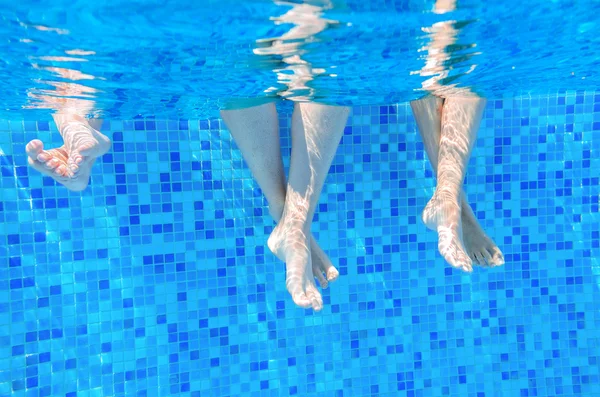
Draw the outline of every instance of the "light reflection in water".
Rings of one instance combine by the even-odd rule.
[[[473,95],[468,87],[458,87],[458,83],[453,82],[458,76],[454,70],[455,64],[464,67],[464,62],[479,54],[479,52],[473,52],[465,53],[465,50],[475,48],[476,44],[457,45],[458,37],[462,28],[470,22],[461,22],[454,20],[448,20],[435,23],[431,26],[422,28],[430,42],[419,50],[426,53],[422,58],[426,63],[421,70],[410,73],[429,78],[423,82],[421,89],[439,97],[462,95]],[[434,6],[433,12],[440,15],[456,11],[456,0],[437,0]],[[463,74],[469,74],[478,66],[473,62]]]
[[[282,67],[274,69],[280,83],[288,87],[277,94],[286,98],[292,97],[296,100],[303,101],[310,100],[314,95],[314,89],[309,87],[309,83],[317,75],[325,73],[325,69],[313,67],[303,56],[308,52],[304,47],[307,43],[318,42],[317,35],[333,25],[339,24],[338,21],[323,18],[324,11],[332,9],[332,1],[326,0],[315,4],[295,3],[284,1],[276,1],[276,5],[292,7],[286,13],[278,17],[271,18],[276,25],[285,24],[292,24],[293,26],[290,30],[279,37],[261,39],[257,40],[258,47],[254,51],[255,55],[270,56],[281,56]],[[265,92],[277,91],[276,87],[269,87]]]
[[[33,69],[49,72],[50,78],[35,79],[35,86],[28,89],[27,94],[29,99],[24,108],[29,109],[49,109],[55,111],[55,115],[60,114],[73,114],[84,116],[92,114],[95,110],[95,100],[98,90],[83,83],[85,81],[97,80],[95,76],[76,69],[69,68],[65,65],[73,62],[84,63],[90,60],[85,57],[95,55],[94,51],[75,48],[64,51],[67,56],[59,55],[52,55],[31,57]],[[68,30],[38,25],[29,25],[22,23],[21,26],[53,34],[65,35],[70,34]],[[20,41],[26,44],[34,42],[25,38]],[[38,88],[39,85],[49,86],[51,88]],[[54,66],[64,62],[65,66]],[[52,62],[52,66],[46,64]]]

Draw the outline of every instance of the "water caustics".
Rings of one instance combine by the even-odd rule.
[[[92,116],[95,109],[95,100],[98,90],[85,84],[85,82],[95,80],[96,76],[68,67],[73,63],[85,63],[90,60],[86,57],[95,55],[95,51],[78,49],[64,50],[64,55],[50,55],[30,56],[32,69],[48,73],[49,77],[43,78],[37,78],[32,81],[32,86],[27,89],[28,102],[23,107],[27,109],[46,109],[53,110],[55,114],[78,114],[83,117]],[[68,35],[68,30],[39,25],[29,26],[22,22],[21,26],[34,29],[51,34]],[[30,39],[23,39],[22,42],[31,44],[35,42]],[[40,85],[51,88],[41,88]],[[54,66],[58,64],[64,66]]]
[[[50,6],[32,1],[16,2],[0,10],[3,21],[0,31],[7,40],[0,44],[0,77],[5,81],[4,94],[0,98],[0,111],[6,119],[18,114],[37,119],[49,117],[52,105],[31,106],[36,100],[31,95],[54,95],[65,88],[50,85],[55,81],[80,84],[96,90],[79,87],[80,91],[63,95],[83,99],[95,96],[96,110],[104,117],[123,119],[149,116],[192,119],[216,116],[221,100],[271,95],[300,100],[315,98],[320,102],[335,105],[371,105],[405,102],[419,98],[425,90],[467,88],[488,99],[503,96],[546,94],[560,90],[583,90],[600,85],[596,72],[600,49],[600,36],[595,34],[600,2],[543,2],[539,0],[512,0],[492,3],[471,0],[427,2],[337,0],[240,2],[236,0],[207,0],[200,5],[188,0],[173,5],[151,0],[136,2],[94,2],[58,0]],[[78,70],[86,79],[63,79],[45,67]]]
[[[462,28],[475,21],[458,21],[449,19],[437,22],[427,27],[423,27],[422,31],[426,33],[425,38],[429,42],[419,50],[422,59],[425,63],[424,68],[410,73],[427,78],[422,83],[422,90],[437,96],[465,96],[470,94],[470,87],[460,87],[460,76],[472,73],[477,67],[476,56],[482,54],[477,49],[477,43],[457,43]],[[442,15],[456,11],[456,0],[437,0],[434,5],[433,13]]]
[[[326,73],[325,69],[315,67],[302,56],[307,53],[306,44],[318,41],[317,35],[333,25],[339,24],[339,21],[331,20],[323,17],[324,11],[333,8],[331,1],[324,0],[320,5],[304,3],[294,3],[282,1],[274,2],[278,5],[291,7],[286,13],[278,17],[271,18],[275,24],[290,24],[294,26],[288,31],[277,38],[266,38],[257,40],[258,47],[253,50],[254,54],[262,56],[280,56],[282,67],[277,67],[273,70],[277,75],[278,83],[285,85],[287,89],[276,93],[281,97],[293,99],[297,101],[306,101],[312,99],[316,93],[309,83],[318,75]],[[268,93],[277,91],[277,87],[271,87],[264,91]]]

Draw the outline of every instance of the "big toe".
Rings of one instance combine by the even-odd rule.
[[[306,293],[300,289],[294,289],[294,292],[290,291],[289,291],[293,301],[296,305],[302,308],[309,308],[313,305],[312,304],[311,300],[307,297]]]
[[[452,266],[466,272],[472,272],[473,268],[472,261],[470,257],[464,253],[461,252],[456,255],[451,255],[453,256],[446,258]]]
[[[490,266],[500,266],[505,264],[505,259],[502,252],[501,252],[499,248],[495,247],[491,250],[491,257]]]
[[[335,267],[331,266],[327,271],[327,279],[329,282],[333,282],[337,280],[339,277],[339,272]]]
[[[315,285],[311,282],[307,285],[306,290],[306,295],[308,298],[310,302],[313,309],[313,310],[318,311],[322,310],[323,306],[323,302],[321,294],[320,294]]]
[[[38,156],[43,150],[43,142],[39,140],[35,139],[31,141],[26,145],[26,152],[29,157],[30,158],[35,161],[36,161]]]
[[[304,288],[305,282],[306,263],[299,257],[292,257],[286,263],[286,287],[292,298],[297,305],[304,308],[308,308],[312,305],[310,300],[306,293]]]

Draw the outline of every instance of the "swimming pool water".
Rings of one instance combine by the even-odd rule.
[[[217,116],[216,110],[229,100],[270,95],[285,88],[274,71],[289,66],[281,54],[256,55],[253,51],[272,44],[256,40],[280,37],[294,25],[272,19],[283,15],[301,2],[218,0],[165,2],[156,0],[99,2],[57,0],[50,5],[32,1],[14,2],[0,10],[3,21],[0,32],[5,39],[0,44],[0,77],[3,82],[3,93],[0,97],[0,118],[10,118],[17,113],[30,120],[48,120],[49,109],[58,107],[55,96],[69,96],[95,102],[97,113],[106,118],[131,119],[138,115],[145,117],[201,119]],[[322,8],[321,19],[337,20],[302,43],[296,52],[318,72],[308,85],[314,90],[311,97],[320,102],[357,105],[376,105],[405,102],[422,96],[421,84],[430,77],[418,73],[425,65],[426,48],[432,45],[432,26],[445,22],[456,30],[454,43],[445,47],[449,57],[441,65],[449,73],[442,82],[472,88],[483,96],[493,99],[556,93],[560,90],[587,90],[599,88],[600,40],[598,36],[600,2],[573,0],[550,1],[536,0],[514,0],[499,2],[472,0],[457,1],[456,11],[435,14],[433,0],[316,0],[306,2]]]
[[[600,93],[575,92],[521,99],[489,100],[465,188],[483,227],[504,251],[507,265],[494,269],[478,269],[470,276],[451,269],[437,253],[436,234],[426,230],[418,217],[435,184],[408,105],[354,107],[324,190],[312,230],[340,270],[341,278],[324,292],[325,309],[318,314],[295,307],[284,287],[284,266],[266,250],[265,241],[273,226],[261,194],[220,120],[108,120],[104,130],[113,140],[113,149],[96,163],[90,187],[84,193],[71,193],[26,167],[24,144],[34,138],[60,143],[55,127],[47,121],[0,121],[0,395],[31,396],[444,396],[600,396],[600,231],[598,211],[599,183]],[[281,112],[282,142],[288,154],[289,105]]]
[[[4,85],[0,97],[0,396],[461,396],[600,396],[600,256],[599,179],[600,121],[598,1],[460,1],[455,11],[436,13],[430,0],[310,0],[326,27],[313,35],[277,42],[293,25],[282,16],[302,2],[220,0],[165,2],[147,0],[99,2],[57,0],[51,4],[31,1],[7,3],[0,11],[0,77]],[[265,202],[216,111],[232,101],[280,95],[309,63],[311,79],[290,90],[287,97],[354,106],[323,192],[312,230],[339,270],[342,277],[324,292],[325,309],[319,313],[296,308],[285,289],[285,266],[268,251],[265,242],[273,227]],[[471,276],[451,269],[437,253],[437,236],[422,224],[419,214],[433,192],[434,180],[407,101],[421,96],[432,75],[436,83],[471,90],[489,99],[466,181],[467,196],[484,228],[505,253],[506,265],[493,269],[477,269]],[[95,164],[90,188],[74,194],[27,167],[25,144],[35,138],[55,147],[63,143],[49,116],[54,108],[77,107],[105,120],[102,131],[112,139],[114,147]],[[279,103],[285,163],[289,153],[290,102]]]

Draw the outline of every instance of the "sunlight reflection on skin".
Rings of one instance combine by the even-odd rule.
[[[321,310],[323,305],[322,298],[314,283],[310,251],[309,247],[311,223],[328,170],[337,149],[349,112],[349,108],[308,103],[296,103],[292,118],[292,157],[290,167],[290,175],[287,186],[285,207],[280,221],[269,238],[268,243],[270,250],[286,263],[286,286],[296,304],[302,307],[311,307],[315,310]]]
[[[461,189],[470,155],[474,144],[486,101],[473,93],[467,88],[457,87],[457,84],[442,84],[448,78],[450,69],[447,63],[453,55],[446,48],[456,42],[459,31],[456,27],[456,21],[442,21],[422,30],[430,34],[431,41],[427,48],[426,65],[418,74],[431,77],[423,83],[423,89],[433,95],[410,103],[433,168],[437,175],[437,186],[433,197],[424,210],[422,215],[424,223],[432,230],[437,231],[439,239],[438,248],[443,257],[453,266],[468,272],[472,271],[472,262],[485,266],[498,266],[504,263],[503,255],[496,245],[483,231],[466,199],[466,195]],[[456,2],[452,0],[437,0],[434,12],[441,14],[455,10]],[[477,65],[473,65],[467,73],[474,70]]]
[[[248,108],[229,110],[223,110],[221,114],[246,163],[268,202],[269,212],[276,222],[280,222],[286,203],[286,181],[281,152],[277,111],[273,102]],[[310,261],[302,269],[301,283],[288,282],[289,289],[293,290],[296,285],[307,285],[306,282],[310,283],[310,273],[306,274],[307,280],[304,279],[304,268],[312,264],[312,273],[318,280],[322,288],[327,288],[329,283],[335,281],[339,275],[337,270],[313,236],[309,234],[309,230],[301,230],[304,235],[300,236],[300,241],[304,241],[304,250],[299,246],[299,250],[306,258],[306,245],[309,245]],[[293,159],[298,160],[298,156],[303,155],[304,162],[308,162],[308,149],[298,151],[298,147],[307,146],[301,142],[305,140],[302,123],[294,122],[293,131],[300,134],[293,135],[293,146],[297,148]],[[305,201],[296,193],[290,198],[290,202],[302,209],[306,206]],[[304,187],[309,185],[310,177],[302,181]],[[292,118],[297,120],[299,110]],[[280,250],[281,244],[277,244],[276,252]],[[289,219],[299,218],[297,214]],[[288,225],[299,223],[295,221]],[[305,210],[298,213],[307,213]],[[292,268],[288,265],[288,271]],[[292,276],[293,272],[288,275]]]
[[[27,144],[26,149],[29,165],[44,175],[48,176],[72,191],[81,191],[87,187],[92,167],[96,158],[107,152],[110,147],[110,140],[96,129],[101,125],[101,120],[88,120],[87,116],[94,112],[95,103],[94,99],[98,90],[75,81],[94,80],[95,76],[64,67],[42,66],[36,63],[32,65],[35,69],[45,70],[66,81],[37,81],[53,87],[53,89],[33,89],[28,90],[29,103],[23,107],[31,109],[54,109],[53,118],[64,142],[63,146],[53,149],[45,150],[43,143],[37,139],[33,140]],[[43,61],[62,62],[88,62],[86,58],[76,58],[60,56],[43,56],[36,58]],[[36,26],[32,26],[36,29],[61,34],[68,34],[67,30]],[[73,55],[95,54],[95,52],[77,49],[65,51]]]

